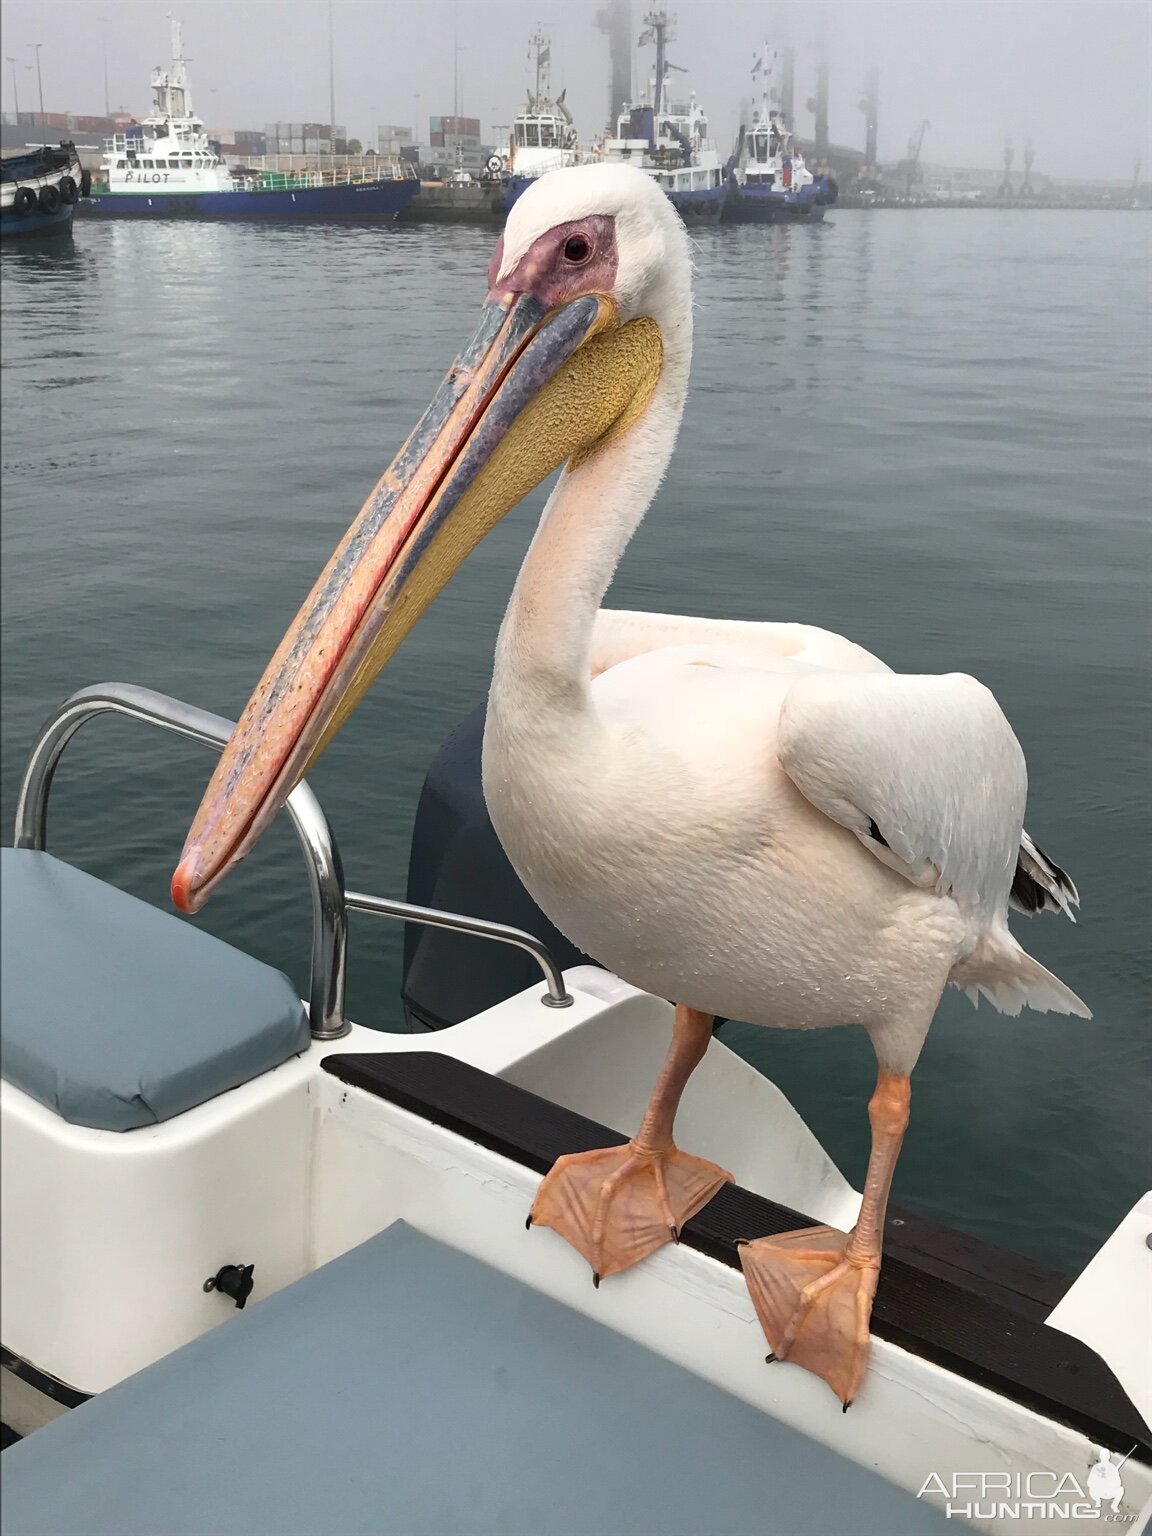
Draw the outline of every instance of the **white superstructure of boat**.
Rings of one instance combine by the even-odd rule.
[[[674,99],[670,86],[672,73],[680,68],[668,61],[666,49],[671,23],[665,13],[650,13],[640,43],[654,42],[657,57],[644,99],[623,109],[616,120],[614,133],[606,134],[597,147],[598,159],[634,164],[655,180],[668,195],[686,222],[718,222],[725,199],[725,177],[719,154],[709,134],[708,119],[693,90],[687,101]]]
[[[158,191],[175,193],[228,192],[235,190],[229,167],[211,147],[203,121],[193,110],[183,50],[181,21],[171,18],[172,59],[168,67],[157,66],[152,72],[153,112],[138,125],[105,140],[101,190],[116,194],[149,195]]]
[[[538,31],[530,40],[535,70],[535,88],[529,90],[525,108],[516,114],[513,122],[506,167],[513,177],[529,179],[578,163],[582,158],[573,117],[565,102],[566,90],[554,100],[551,93],[551,41],[544,32]]]
[[[771,102],[778,51],[766,42],[753,65],[753,82],[759,84],[760,95],[739,151],[736,175],[741,185],[749,188],[799,192],[816,179],[808,168],[781,110]]]

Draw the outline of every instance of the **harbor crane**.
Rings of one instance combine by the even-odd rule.
[[[595,14],[596,28],[608,37],[611,69],[609,127],[614,131],[619,113],[633,100],[632,75],[632,20],[629,0],[609,0],[609,4]]]
[[[1032,143],[1029,139],[1025,144],[1023,154],[1024,172],[1018,195],[1023,198],[1030,198],[1035,196],[1035,190],[1032,183],[1031,174],[1034,157],[1034,149]]]
[[[814,159],[817,165],[823,166],[827,164],[829,145],[828,107],[829,103],[829,66],[826,58],[821,58],[817,66],[815,94],[807,100],[807,111],[814,113]]]
[[[898,170],[904,175],[905,197],[911,197],[914,187],[922,183],[923,175],[920,157],[925,134],[931,126],[930,120],[923,120],[918,129],[910,138],[908,144],[907,158],[899,164]]]
[[[879,179],[877,138],[878,126],[879,69],[874,65],[868,72],[864,85],[863,95],[859,103],[860,110],[865,114],[866,132],[864,158],[857,174],[857,186],[875,186]]]
[[[1011,172],[1014,159],[1014,148],[1012,142],[1008,141],[1005,145],[1003,155],[1004,172],[1002,181],[996,195],[1000,199],[1010,199],[1013,194],[1011,179]]]

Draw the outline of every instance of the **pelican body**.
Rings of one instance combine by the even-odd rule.
[[[720,1015],[791,1030],[855,1023],[869,1031],[879,1065],[871,1104],[872,1150],[859,1219],[851,1234],[820,1227],[751,1242],[741,1251],[745,1277],[774,1355],[817,1371],[848,1405],[864,1377],[886,1202],[910,1106],[909,1079],[944,987],[951,982],[1013,1014],[1025,1006],[1088,1015],[1077,996],[1023,951],[1008,928],[1007,908],[1072,910],[1076,887],[1023,830],[1027,780],[1022,750],[992,694],[970,676],[900,676],[848,639],[802,624],[711,620],[601,610],[602,599],[671,459],[688,385],[692,339],[691,261],[687,237],[668,201],[641,171],[602,164],[545,175],[516,203],[492,260],[481,326],[322,573],[249,702],[204,797],[172,884],[176,903],[192,911],[249,849],[421,613],[478,541],[533,486],[564,464],[513,590],[497,644],[484,747],[484,791],[495,829],[528,892],[572,943],[630,982],[677,1003],[673,1041],[643,1123],[629,1145],[561,1158],[544,1180],[528,1220],[555,1229],[589,1258],[597,1282],[659,1248],[731,1175],[677,1148],[672,1136],[676,1105]]]

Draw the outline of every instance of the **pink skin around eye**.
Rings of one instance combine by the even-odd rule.
[[[505,293],[530,293],[549,310],[585,293],[611,293],[616,281],[617,259],[614,220],[610,215],[591,215],[582,219],[558,225],[537,239],[509,273],[500,279],[499,273],[503,258],[503,237],[499,240],[489,268],[490,298]],[[591,253],[577,262],[564,256],[568,241],[585,242]]]

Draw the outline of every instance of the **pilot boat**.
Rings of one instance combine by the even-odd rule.
[[[172,65],[152,71],[153,113],[139,124],[106,140],[102,171],[78,209],[83,217],[188,218],[221,220],[366,221],[395,219],[420,189],[414,173],[399,166],[273,170],[230,169],[208,140],[203,120],[193,113],[179,20],[172,19]]]
[[[12,847],[3,849],[2,1313],[4,1530],[125,1536],[426,1530],[461,1536],[530,1531],[610,1536],[627,1531],[744,1536],[749,1531],[1018,1531],[1024,1518],[1116,1519],[1135,1532],[1152,1509],[1152,1396],[1145,1322],[1152,1201],[1139,1204],[1076,1279],[902,1211],[891,1211],[868,1381],[848,1414],[819,1379],[788,1363],[767,1364],[735,1243],[811,1219],[850,1226],[860,1198],[774,1084],[714,1040],[682,1110],[683,1137],[736,1174],[669,1247],[597,1290],[567,1244],[524,1226],[540,1177],[560,1154],[626,1139],[666,1046],[672,1009],[572,952],[537,913],[500,852],[482,804],[479,714],[466,721],[430,769],[417,819],[407,901],[347,890],[331,828],[306,782],[285,807],[301,846],[313,910],[312,976],[305,1002],[283,975],[234,947],[69,865],[46,850],[48,793],[62,754],[88,721],[125,716],[219,750],[233,723],[137,686],[83,688],[55,710],[29,751]],[[344,1016],[350,911],[410,924],[404,996],[409,1034],[366,1030]]]
[[[724,214],[725,221],[739,223],[820,222],[824,217],[827,207],[836,201],[838,191],[834,178],[826,173],[814,174],[807,166],[781,110],[771,104],[771,49],[766,45],[752,72],[762,78],[762,99],[753,112],[751,126],[741,132],[739,147],[729,164],[729,195]]]
[[[87,193],[91,180],[89,172],[83,169],[74,145],[63,140],[58,146],[42,146],[26,153],[0,160],[0,235],[2,239],[67,235],[71,233],[73,214],[78,198]]]

